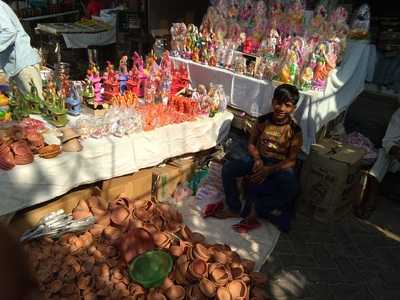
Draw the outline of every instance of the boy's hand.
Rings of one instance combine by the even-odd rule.
[[[263,161],[260,159],[256,159],[254,162],[252,170],[253,173],[256,173],[260,171],[264,166]]]
[[[264,166],[260,168],[257,171],[250,175],[250,182],[254,183],[255,184],[261,184],[273,171],[273,167],[269,166]]]

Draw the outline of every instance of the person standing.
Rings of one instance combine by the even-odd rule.
[[[40,74],[40,57],[36,49],[33,48],[30,43],[30,37],[25,31],[22,25],[12,9],[7,4],[0,0],[0,67],[16,85],[18,89],[23,95],[30,91],[30,82],[34,83],[38,91],[39,96],[43,99],[42,90],[42,82]]]

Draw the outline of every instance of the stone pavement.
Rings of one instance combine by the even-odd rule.
[[[302,299],[311,300],[349,299],[366,300],[372,299],[383,300],[400,300],[400,242],[386,235],[375,227],[365,222],[352,217],[337,224],[323,224],[298,213],[289,234],[281,234],[279,241],[270,258],[263,268],[263,272],[267,272],[272,279],[282,274],[282,270],[290,272],[298,270],[300,274],[305,275],[306,283]],[[272,299],[297,299],[292,291],[296,291],[295,287],[301,285],[297,280],[287,283],[285,288],[279,280],[272,280],[269,288]]]

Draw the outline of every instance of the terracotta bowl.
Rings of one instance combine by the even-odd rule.
[[[105,238],[109,240],[114,241],[118,240],[121,236],[121,232],[120,229],[117,228],[112,226],[107,226],[104,230],[103,235],[104,233]]]
[[[198,243],[194,246],[193,251],[193,255],[197,258],[201,259],[207,262],[210,258],[210,253],[207,248],[203,244],[199,243]]]
[[[219,287],[217,291],[217,294],[216,299],[219,300],[232,300],[231,294],[230,294],[229,290],[225,287]]]
[[[199,287],[203,294],[209,298],[211,298],[215,296],[216,294],[216,285],[211,281],[206,278],[202,278],[199,284]]]
[[[185,249],[182,245],[173,245],[169,247],[169,251],[173,256],[178,257],[182,255],[184,253]]]
[[[240,280],[233,280],[227,285],[227,289],[228,289],[232,299],[242,300],[246,298],[248,291],[247,285],[242,281]]]
[[[167,233],[163,232],[160,231],[153,234],[152,235],[153,240],[155,245],[160,248],[169,248],[171,244],[171,239]]]
[[[228,259],[224,252],[222,252],[215,250],[213,255],[213,259],[217,262],[222,264],[226,264],[228,261]]]
[[[84,210],[80,210],[75,208],[72,212],[72,215],[75,220],[76,220],[89,217],[93,216],[91,212],[89,211]]]
[[[118,206],[114,208],[113,208],[110,213],[110,218],[113,223],[119,226],[126,226],[129,222],[130,216],[130,212],[128,208],[123,206]]]
[[[178,285],[172,285],[166,292],[166,294],[169,300],[183,300],[185,297],[186,292],[184,288],[182,286]]]

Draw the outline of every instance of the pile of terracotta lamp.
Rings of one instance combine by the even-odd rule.
[[[253,271],[255,262],[242,258],[227,245],[217,244],[207,244],[203,235],[191,231],[182,221],[182,216],[176,208],[167,204],[141,200],[132,201],[126,198],[120,198],[105,206],[100,198],[94,196],[86,200],[81,200],[73,212],[74,218],[78,219],[94,215],[98,221],[88,231],[78,234],[66,234],[56,241],[48,238],[33,241],[25,245],[35,274],[45,299],[107,299],[172,300],[195,299],[242,300],[248,299],[259,300],[268,299],[265,289],[269,279],[262,273]],[[169,252],[174,258],[174,269],[159,288],[146,289],[130,279],[127,271],[129,262],[138,255],[157,248]]]
[[[16,126],[11,129],[10,134],[6,137],[0,138],[0,169],[7,170],[11,170],[17,165],[26,165],[32,163],[34,159],[34,154],[39,154],[45,146],[44,138],[40,133],[34,132],[27,132],[21,127]]]

